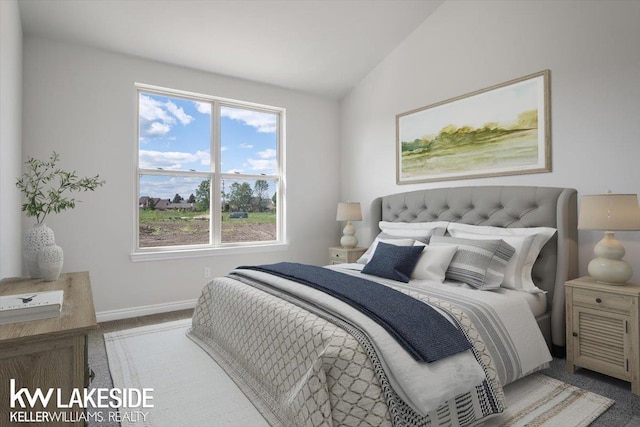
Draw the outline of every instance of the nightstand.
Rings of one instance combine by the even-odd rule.
[[[329,250],[329,264],[351,263],[355,262],[366,252],[367,248],[356,247],[356,248],[330,247]]]
[[[4,426],[4,420],[9,419],[12,411],[9,400],[10,392],[10,381],[14,379],[17,388],[27,388],[31,394],[40,388],[46,395],[48,388],[61,389],[62,402],[68,402],[74,389],[81,390],[89,385],[92,374],[88,365],[88,333],[98,327],[94,309],[89,272],[61,274],[57,281],[46,282],[41,279],[5,279],[0,282],[0,295],[6,295],[59,290],[64,291],[61,315],[59,317],[0,325],[0,424]],[[55,395],[44,408],[39,404],[35,406],[35,411],[66,412],[66,416],[72,425],[85,426],[84,420],[77,414],[85,411],[75,405],[68,409],[58,409]],[[67,422],[51,422],[42,425],[53,426],[71,425]],[[25,410],[33,414],[38,412]]]
[[[597,283],[591,276],[565,282],[566,302],[567,350],[567,369],[569,373],[574,373],[577,367],[582,367],[630,382],[632,393],[640,396],[640,362],[639,343],[640,339],[639,310],[640,286],[631,284],[616,286]]]

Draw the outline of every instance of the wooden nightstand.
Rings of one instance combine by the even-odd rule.
[[[72,425],[81,426],[86,425],[75,412],[83,412],[82,408],[58,409],[55,397],[50,400],[46,409],[39,404],[32,410],[27,402],[27,408],[22,408],[18,405],[14,411],[10,407],[10,380],[14,378],[17,390],[25,386],[32,395],[38,387],[45,395],[49,388],[61,389],[61,402],[68,402],[73,389],[81,390],[89,385],[90,374],[87,349],[88,333],[97,327],[89,275],[88,272],[62,274],[57,281],[45,282],[40,279],[7,279],[0,281],[0,294],[6,295],[57,290],[64,291],[61,317],[52,318],[0,325],[0,425],[6,425],[4,420],[8,420],[12,411],[22,412],[45,411],[53,413],[68,412],[67,419],[76,421]],[[48,426],[68,426],[70,423],[58,422],[42,424]]]
[[[622,286],[616,286],[596,283],[593,278],[583,277],[565,283],[566,299],[567,351],[567,368],[569,373],[574,373],[577,367],[582,367],[630,382],[632,393],[640,395],[640,362],[639,343],[640,339],[639,310],[640,286],[629,284]]]
[[[356,247],[356,248],[330,247],[329,250],[329,264],[351,263],[355,262],[366,252],[367,248]]]

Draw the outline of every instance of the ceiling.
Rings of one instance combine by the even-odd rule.
[[[66,42],[85,45],[196,69],[275,85],[334,99],[341,99],[371,70],[442,4],[443,0],[157,0],[18,0],[24,33]]]

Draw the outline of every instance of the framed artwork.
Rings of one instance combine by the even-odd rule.
[[[549,69],[540,72],[434,104],[396,115],[396,182],[400,184],[546,172],[551,172],[551,150]]]

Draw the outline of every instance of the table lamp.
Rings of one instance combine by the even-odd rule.
[[[358,240],[355,234],[355,228],[351,222],[352,221],[361,221],[362,219],[361,207],[359,202],[341,202],[338,204],[336,220],[339,221],[347,221],[347,223],[343,230],[343,235],[340,240],[341,246],[345,248],[353,248],[357,246]]]
[[[593,248],[596,256],[588,265],[588,274],[598,282],[613,285],[623,285],[632,277],[633,273],[631,266],[621,258],[625,255],[624,246],[614,238],[614,231],[627,231],[640,230],[640,209],[636,194],[612,194],[610,192],[606,194],[582,196],[578,223],[578,229],[603,230],[605,234],[603,239]]]

